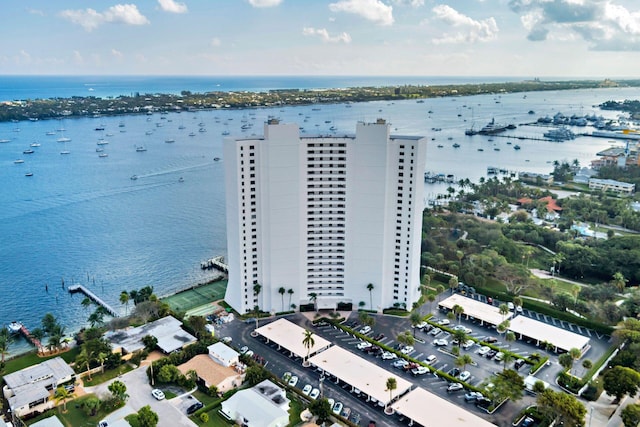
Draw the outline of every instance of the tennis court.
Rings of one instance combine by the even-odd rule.
[[[168,304],[172,310],[179,311],[188,311],[194,308],[206,305],[210,305],[211,302],[225,298],[224,297],[227,284],[227,280],[225,279],[180,292],[162,299],[162,301]]]

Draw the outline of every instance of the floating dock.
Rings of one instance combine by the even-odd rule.
[[[219,256],[214,258],[201,262],[201,268],[204,270],[212,269],[214,268],[228,274],[228,265],[224,263],[224,256]]]
[[[102,307],[113,317],[119,317],[118,312],[114,309],[107,303],[96,295],[91,291],[82,285],[76,284],[68,287],[68,292],[72,294],[80,292],[85,295],[95,303]]]

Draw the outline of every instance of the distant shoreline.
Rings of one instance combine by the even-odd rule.
[[[160,113],[224,109],[271,108],[287,106],[384,101],[413,100],[419,102],[431,98],[542,91],[591,89],[625,87],[640,87],[640,80],[600,80],[544,81],[536,79],[527,81],[494,83],[431,85],[400,85],[357,87],[342,89],[277,89],[265,91],[216,91],[197,93],[185,90],[180,95],[154,93],[102,98],[93,96],[75,96],[68,98],[29,99],[23,100],[7,101],[0,103],[0,122],[94,117]]]

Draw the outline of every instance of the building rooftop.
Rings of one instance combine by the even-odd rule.
[[[32,427],[65,427],[63,423],[56,417],[58,416],[53,415],[53,416],[43,419],[35,423],[31,424]]]
[[[188,361],[178,366],[177,367],[180,372],[185,375],[191,370],[196,371],[199,377],[203,379],[208,384],[213,385],[217,385],[229,377],[238,377],[240,376],[233,368],[224,366],[215,362],[208,354],[200,354],[195,356]],[[242,380],[239,381],[241,384]]]
[[[564,351],[568,351],[573,348],[577,348],[582,350],[589,344],[589,338],[549,324],[532,319],[522,315],[511,318],[509,330],[517,334],[521,334],[527,337],[532,338],[541,342],[548,342],[555,346],[559,349]]]
[[[16,372],[3,376],[8,387],[14,390],[26,385],[38,383],[56,384],[61,379],[74,375],[73,369],[60,357],[56,357],[32,366],[28,367]]]
[[[309,359],[310,363],[322,369],[326,372],[335,376],[342,381],[358,389],[367,395],[377,400],[385,403],[389,402],[390,397],[389,393],[386,389],[386,382],[391,377],[395,378],[397,383],[397,387],[394,394],[399,395],[409,390],[412,384],[408,381],[387,370],[382,368],[347,350],[337,346],[333,346]]]
[[[142,350],[144,347],[142,340],[145,336],[154,336],[158,341],[158,346],[164,353],[170,353],[183,347],[188,344],[196,342],[196,338],[181,328],[182,322],[171,316],[165,317],[138,327],[108,332],[105,335],[111,344],[113,348],[121,348],[128,353]]]
[[[288,420],[289,401],[284,391],[269,380],[265,380],[250,389],[239,391],[232,396],[223,403],[222,411],[226,413],[229,417],[234,417],[235,413],[244,418],[244,424],[254,427],[267,427],[272,426],[274,421],[284,418]]]
[[[399,399],[391,405],[393,409],[423,426],[471,427],[493,427],[493,424],[474,414],[422,388],[416,388]]]
[[[286,319],[282,318],[258,328],[256,332],[271,341],[290,351],[295,355],[302,358],[306,357],[308,351],[302,342],[304,338],[305,329],[293,323]],[[331,342],[315,334],[313,336],[314,344],[310,349],[309,354],[312,355],[330,346]]]
[[[500,312],[498,307],[488,304],[457,294],[454,294],[439,303],[439,305],[451,310],[456,305],[461,305],[464,309],[463,315],[467,315],[483,321],[493,325],[498,325],[514,315],[510,312],[503,316]]]
[[[238,361],[239,353],[231,348],[225,344],[221,342],[217,342],[207,347],[209,352],[208,356],[213,360],[217,362],[226,366],[228,366],[234,361]]]

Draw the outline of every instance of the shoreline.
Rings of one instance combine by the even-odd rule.
[[[345,103],[354,103],[378,101],[414,100],[419,103],[427,99],[433,98],[548,91],[592,89],[607,88],[640,87],[640,80],[596,80],[544,81],[536,79],[527,81],[495,83],[432,85],[398,85],[375,87],[363,87],[324,89],[282,89],[263,91],[215,91],[199,93],[184,91],[179,95],[156,93],[102,98],[91,96],[75,96],[70,98],[26,99],[0,102],[0,122],[14,122],[72,118],[99,118],[105,116],[120,116],[175,112],[175,113],[211,110],[226,110]]]

